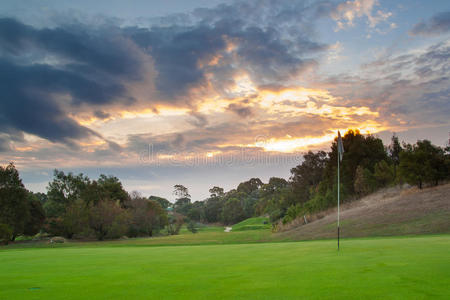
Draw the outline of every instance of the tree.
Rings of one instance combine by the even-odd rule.
[[[120,201],[116,202],[103,200],[99,202],[96,206],[91,207],[89,211],[89,221],[90,227],[94,232],[98,240],[102,240],[105,238],[117,238],[125,235],[128,230],[129,218],[128,214],[121,206],[119,202]]]
[[[219,221],[221,216],[223,203],[224,201],[222,197],[216,196],[217,197],[212,197],[207,199],[205,204],[204,211],[206,221],[212,223],[217,222]]]
[[[34,197],[36,197],[36,199],[40,202],[42,206],[45,204],[48,199],[47,194],[39,192],[37,193],[33,193]]]
[[[188,192],[188,190],[185,186],[181,185],[175,185],[174,188],[173,194],[178,198],[176,199],[184,198],[188,198],[190,199],[191,197]]]
[[[11,240],[13,241],[19,235],[23,234],[26,225],[30,217],[28,194],[19,176],[19,173],[12,162],[8,166],[4,167],[0,166],[0,224],[4,224],[3,228],[5,232],[11,229]]]
[[[361,166],[358,166],[356,172],[354,184],[354,190],[356,194],[360,197],[367,195],[375,190],[376,186],[376,184],[373,176],[370,170],[366,169]]]
[[[328,160],[326,152],[322,151],[315,153],[309,151],[304,157],[304,161],[299,165],[291,170],[291,177],[293,192],[296,198],[298,203],[304,203],[311,198],[311,192],[312,188],[318,185],[323,178],[324,174],[325,168],[328,162]]]
[[[377,186],[382,187],[384,187],[394,182],[395,180],[395,172],[394,167],[389,165],[385,160],[382,160],[375,165],[374,172],[374,176],[377,182]]]
[[[391,139],[391,143],[388,147],[389,155],[394,167],[394,178],[398,177],[397,176],[397,168],[400,162],[400,154],[403,150],[399,141],[398,137],[394,133]]]
[[[261,180],[258,178],[251,178],[250,180],[243,182],[239,184],[236,190],[239,192],[242,192],[246,194],[249,194],[255,190],[259,189],[263,184]]]
[[[67,174],[61,171],[55,169],[53,181],[48,184],[47,191],[48,200],[45,202],[44,207],[47,217],[59,217],[63,215],[67,206],[71,205],[76,200],[81,198],[83,192],[90,183],[89,178],[81,173],[76,175],[70,172]],[[92,193],[86,193],[86,195],[92,195]]]
[[[269,214],[272,221],[275,221],[284,216],[288,208],[298,202],[298,198],[297,195],[294,195],[291,184],[282,178],[272,177],[267,184],[264,184],[258,193],[258,198],[255,204],[255,215]]]
[[[41,229],[44,223],[45,219],[45,213],[41,203],[37,195],[31,192],[28,192],[29,212],[29,218],[25,224],[24,231],[23,233],[26,235],[32,236],[38,233]]]
[[[192,220],[199,222],[203,221],[205,218],[205,202],[201,201],[195,201],[191,206],[188,212],[187,213],[187,217]]]
[[[348,130],[342,138],[344,150],[343,160],[341,164],[341,181],[343,188],[342,192],[347,195],[351,195],[355,194],[354,185],[356,173],[356,169],[360,166],[364,169],[366,169],[372,173],[374,172],[374,168],[376,163],[382,160],[387,160],[388,157],[381,139],[375,137],[371,135],[364,136],[357,130]],[[329,190],[331,190],[336,181],[337,167],[337,137],[332,144],[331,150],[328,154],[329,158],[325,171],[324,178]],[[341,200],[345,200],[344,196]]]
[[[153,234],[163,228],[167,223],[167,213],[161,206],[158,202],[146,199],[138,195],[134,195],[130,201],[129,207],[130,215],[131,215],[129,233],[130,236],[153,236]]]
[[[66,206],[65,212],[59,220],[59,224],[56,224],[56,230],[61,232],[61,234],[67,238],[72,238],[75,234],[80,234],[88,230],[89,224],[89,206],[81,199],[77,199],[67,207]]]
[[[114,201],[118,201],[123,208],[125,204],[128,201],[129,197],[128,193],[125,191],[120,180],[116,177],[111,175],[107,176],[108,175],[101,174],[97,182],[102,192],[101,199],[108,199]]]
[[[211,193],[210,197],[220,197],[224,196],[224,189],[216,186],[212,187],[214,188],[209,189],[210,195]]]
[[[156,196],[150,196],[148,199],[152,201],[155,201],[159,203],[163,209],[165,209],[169,208],[172,204],[171,202],[164,198]]]
[[[188,192],[188,189],[182,185],[176,185],[175,184],[173,193],[177,198],[173,206],[175,211],[182,214],[186,215],[190,209],[191,207],[191,197]]]
[[[10,226],[6,224],[0,223],[0,243],[4,244],[8,244],[11,240],[13,235],[13,231]]]
[[[225,203],[223,207],[222,215],[222,219],[225,224],[232,224],[237,223],[245,219],[244,207],[239,199],[233,197],[233,198],[228,199]]]
[[[401,175],[409,184],[416,185],[421,189],[424,183],[427,183],[437,185],[439,181],[448,178],[449,171],[446,162],[445,151],[441,148],[431,144],[431,142],[427,140],[419,141],[414,145],[404,144],[404,150],[400,154],[400,163],[399,168]]]

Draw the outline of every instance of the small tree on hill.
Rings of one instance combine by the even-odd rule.
[[[431,144],[431,141],[426,140],[416,142],[416,145],[405,145],[405,150],[400,155],[400,171],[403,178],[410,184],[416,185],[421,189],[424,183],[436,185],[442,180],[448,178],[449,172],[446,162],[445,154],[443,149]]]

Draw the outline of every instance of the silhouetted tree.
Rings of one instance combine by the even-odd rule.
[[[24,233],[25,227],[30,217],[30,209],[29,211],[30,204],[28,200],[28,193],[23,184],[19,176],[19,173],[12,162],[7,167],[0,166],[0,224],[4,224],[3,228],[5,232],[11,231],[11,240],[13,241],[18,236]]]

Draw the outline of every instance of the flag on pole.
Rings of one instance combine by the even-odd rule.
[[[344,150],[344,149],[341,136],[339,130],[338,132],[338,139],[337,144],[338,150],[339,160],[342,161]]]

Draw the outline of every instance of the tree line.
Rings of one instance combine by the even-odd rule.
[[[65,173],[58,170],[54,170],[54,177],[47,187],[47,193],[34,193],[26,190],[13,163],[5,167],[0,167],[0,242],[14,241],[16,237],[21,235],[32,236],[41,231],[53,236],[63,236],[67,238],[97,238],[98,240],[118,238],[125,236],[131,237],[144,236],[151,236],[163,229],[168,223],[170,218],[160,202],[159,198],[146,198],[135,192],[128,194],[117,177],[102,175],[95,181],[82,174]]]
[[[291,221],[300,215],[308,214],[324,210],[337,205],[337,137],[332,143],[330,152],[321,151],[305,153],[303,163],[291,169],[291,175],[289,180],[272,176],[266,184],[258,178],[253,178],[238,185],[235,189],[225,192],[223,188],[216,186],[209,190],[210,196],[202,201],[196,201],[192,203],[186,187],[181,186],[186,193],[175,202],[173,206],[174,210],[199,222],[234,224],[252,216],[269,215],[271,221],[275,222],[280,220],[286,223]],[[341,181],[340,186],[342,202],[355,200],[382,188],[392,185],[407,183],[421,188],[427,185],[436,185],[450,178],[450,147],[442,148],[434,145],[428,140],[419,141],[415,144],[400,143],[397,136],[392,137],[390,145],[384,146],[382,140],[372,135],[363,135],[357,130],[348,130],[342,138],[344,149],[344,153],[340,171]]]
[[[272,223],[281,220],[285,224],[300,215],[312,213],[337,205],[337,139],[334,139],[329,152],[321,151],[305,153],[303,163],[291,169],[290,179],[272,177],[266,184],[256,177],[240,183],[237,187],[226,192],[219,185],[209,189],[210,197],[201,201],[192,201],[187,187],[179,184],[174,186],[175,203],[158,196],[144,197],[137,192],[127,193],[118,177],[102,175],[95,181],[82,174],[65,173],[58,170],[54,171],[53,180],[48,184],[47,193],[34,193],[26,190],[15,167],[12,163],[5,167],[0,166],[0,241],[10,241],[21,235],[31,236],[40,232],[67,237],[110,239],[123,237],[151,236],[162,233],[163,228],[165,234],[178,234],[183,223],[187,222],[187,228],[195,234],[197,222],[208,223],[234,224],[250,217],[268,215]],[[354,200],[387,186],[406,183],[420,187],[435,185],[450,179],[450,147],[442,148],[434,145],[428,140],[419,141],[415,144],[400,144],[397,136],[393,136],[390,145],[384,146],[380,139],[372,135],[363,135],[357,130],[349,130],[342,137],[344,152],[341,168],[341,198],[343,202]]]

